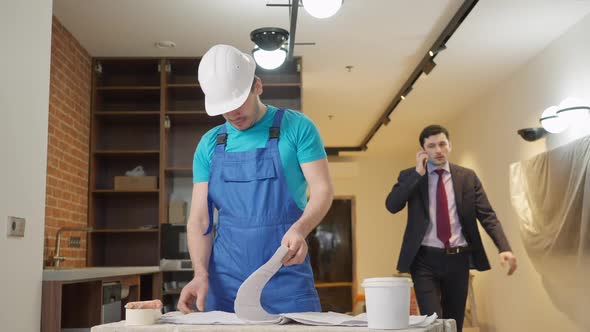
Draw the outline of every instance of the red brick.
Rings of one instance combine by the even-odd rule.
[[[45,238],[45,249],[44,256],[47,260],[53,248],[57,229],[64,226],[84,226],[87,222],[88,201],[86,196],[88,191],[88,150],[90,125],[91,77],[91,58],[88,53],[65,27],[54,16],[52,24],[52,36],[50,84],[47,171]],[[62,241],[63,253],[70,261],[63,262],[63,266],[85,266],[85,244],[79,249],[66,249],[66,238],[72,234],[67,234]]]

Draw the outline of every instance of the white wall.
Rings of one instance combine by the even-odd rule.
[[[2,162],[0,169],[0,260],[2,264],[0,276],[0,331],[39,331],[41,296],[41,285],[44,221],[46,165],[48,114],[52,4],[51,0],[1,0],[0,5],[0,38],[3,42],[0,58],[2,65],[0,80],[0,150]],[[26,218],[25,238],[7,238],[7,216],[17,216]]]
[[[390,214],[385,207],[385,199],[395,182],[400,171],[411,166],[414,159],[413,153],[397,155],[386,157],[376,157],[362,153],[355,157],[341,158],[337,161],[329,160],[335,189],[335,196],[355,196],[356,212],[356,222],[354,231],[356,243],[356,269],[357,293],[365,293],[359,285],[364,278],[377,277],[388,277],[397,272],[396,267],[403,235],[406,223],[406,210],[394,215]]]
[[[519,331],[588,331],[588,327],[578,327],[554,306],[542,285],[541,280],[528,258],[519,235],[519,221],[510,204],[509,187],[509,165],[570,141],[580,136],[590,134],[590,123],[581,124],[560,135],[554,135],[534,143],[526,142],[516,135],[517,129],[539,126],[539,116],[546,107],[558,104],[566,97],[571,96],[590,100],[590,45],[588,37],[590,30],[590,17],[587,17],[555,41],[486,97],[478,101],[453,121],[449,121],[454,150],[452,161],[475,169],[482,180],[489,198],[499,217],[518,260],[519,268],[514,276],[508,278],[500,267],[496,249],[490,239],[485,235],[485,246],[492,264],[492,271],[475,274],[475,294],[482,331],[514,332]],[[587,306],[589,299],[571,299],[571,306]]]

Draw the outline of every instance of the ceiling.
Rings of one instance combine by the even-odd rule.
[[[297,22],[296,42],[316,42],[315,46],[295,46],[295,56],[303,56],[303,111],[318,125],[326,146],[358,146],[463,2],[459,0],[345,0],[341,10],[333,17],[321,20],[310,16],[300,9]],[[490,91],[554,40],[590,12],[590,0],[481,0],[447,43],[448,48],[436,57],[437,66],[428,77],[422,76],[414,85],[413,91],[395,110],[388,126],[382,127],[370,142],[366,153],[385,154],[411,147],[421,128],[431,123],[444,122]],[[231,44],[246,52],[254,48],[248,34],[258,27],[273,26],[289,29],[289,11],[287,7],[269,7],[265,4],[287,3],[287,0],[102,0],[98,1],[54,0],[54,13],[62,23],[80,42],[92,56],[202,56],[210,46],[219,43]],[[157,49],[154,42],[168,39],[176,43],[175,49]],[[346,69],[348,65],[354,66],[350,72]]]

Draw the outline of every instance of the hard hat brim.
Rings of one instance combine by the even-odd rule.
[[[250,93],[249,87],[244,93],[236,98],[229,100],[222,100],[218,101],[211,98],[205,96],[205,110],[209,116],[215,116],[230,112],[238,108],[245,102],[247,98]]]
[[[248,69],[248,73],[250,74],[251,78],[247,86],[243,87],[244,91],[239,95],[233,98],[229,99],[225,98],[218,100],[209,96],[205,95],[205,110],[209,116],[215,116],[230,112],[242,106],[250,94],[255,73],[256,65],[254,59],[248,54],[243,54],[250,59]]]

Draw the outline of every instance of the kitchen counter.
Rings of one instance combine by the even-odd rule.
[[[41,332],[58,332],[64,329],[76,329],[83,328],[88,329],[103,322],[103,308],[105,304],[104,285],[121,284],[121,299],[118,303],[123,311],[124,304],[131,301],[150,300],[162,297],[162,274],[159,266],[123,266],[121,267],[53,268],[43,269],[41,325]]]
[[[110,277],[147,274],[160,272],[160,266],[126,266],[124,267],[98,267],[76,268],[70,268],[66,267],[62,268],[49,268],[43,270],[42,279],[44,281],[78,281],[94,279],[100,279]]]
[[[326,326],[314,326],[298,324],[294,323],[282,325],[271,324],[263,325],[186,325],[160,324],[145,326],[125,326],[124,321],[120,322],[101,325],[92,327],[91,332],[195,332],[206,331],[229,332],[243,331],[262,332],[320,332],[324,331],[337,332],[363,332],[374,331],[364,327]],[[413,328],[396,330],[396,332],[456,332],[456,325],[453,319],[443,320],[439,319],[429,326],[422,328]]]

